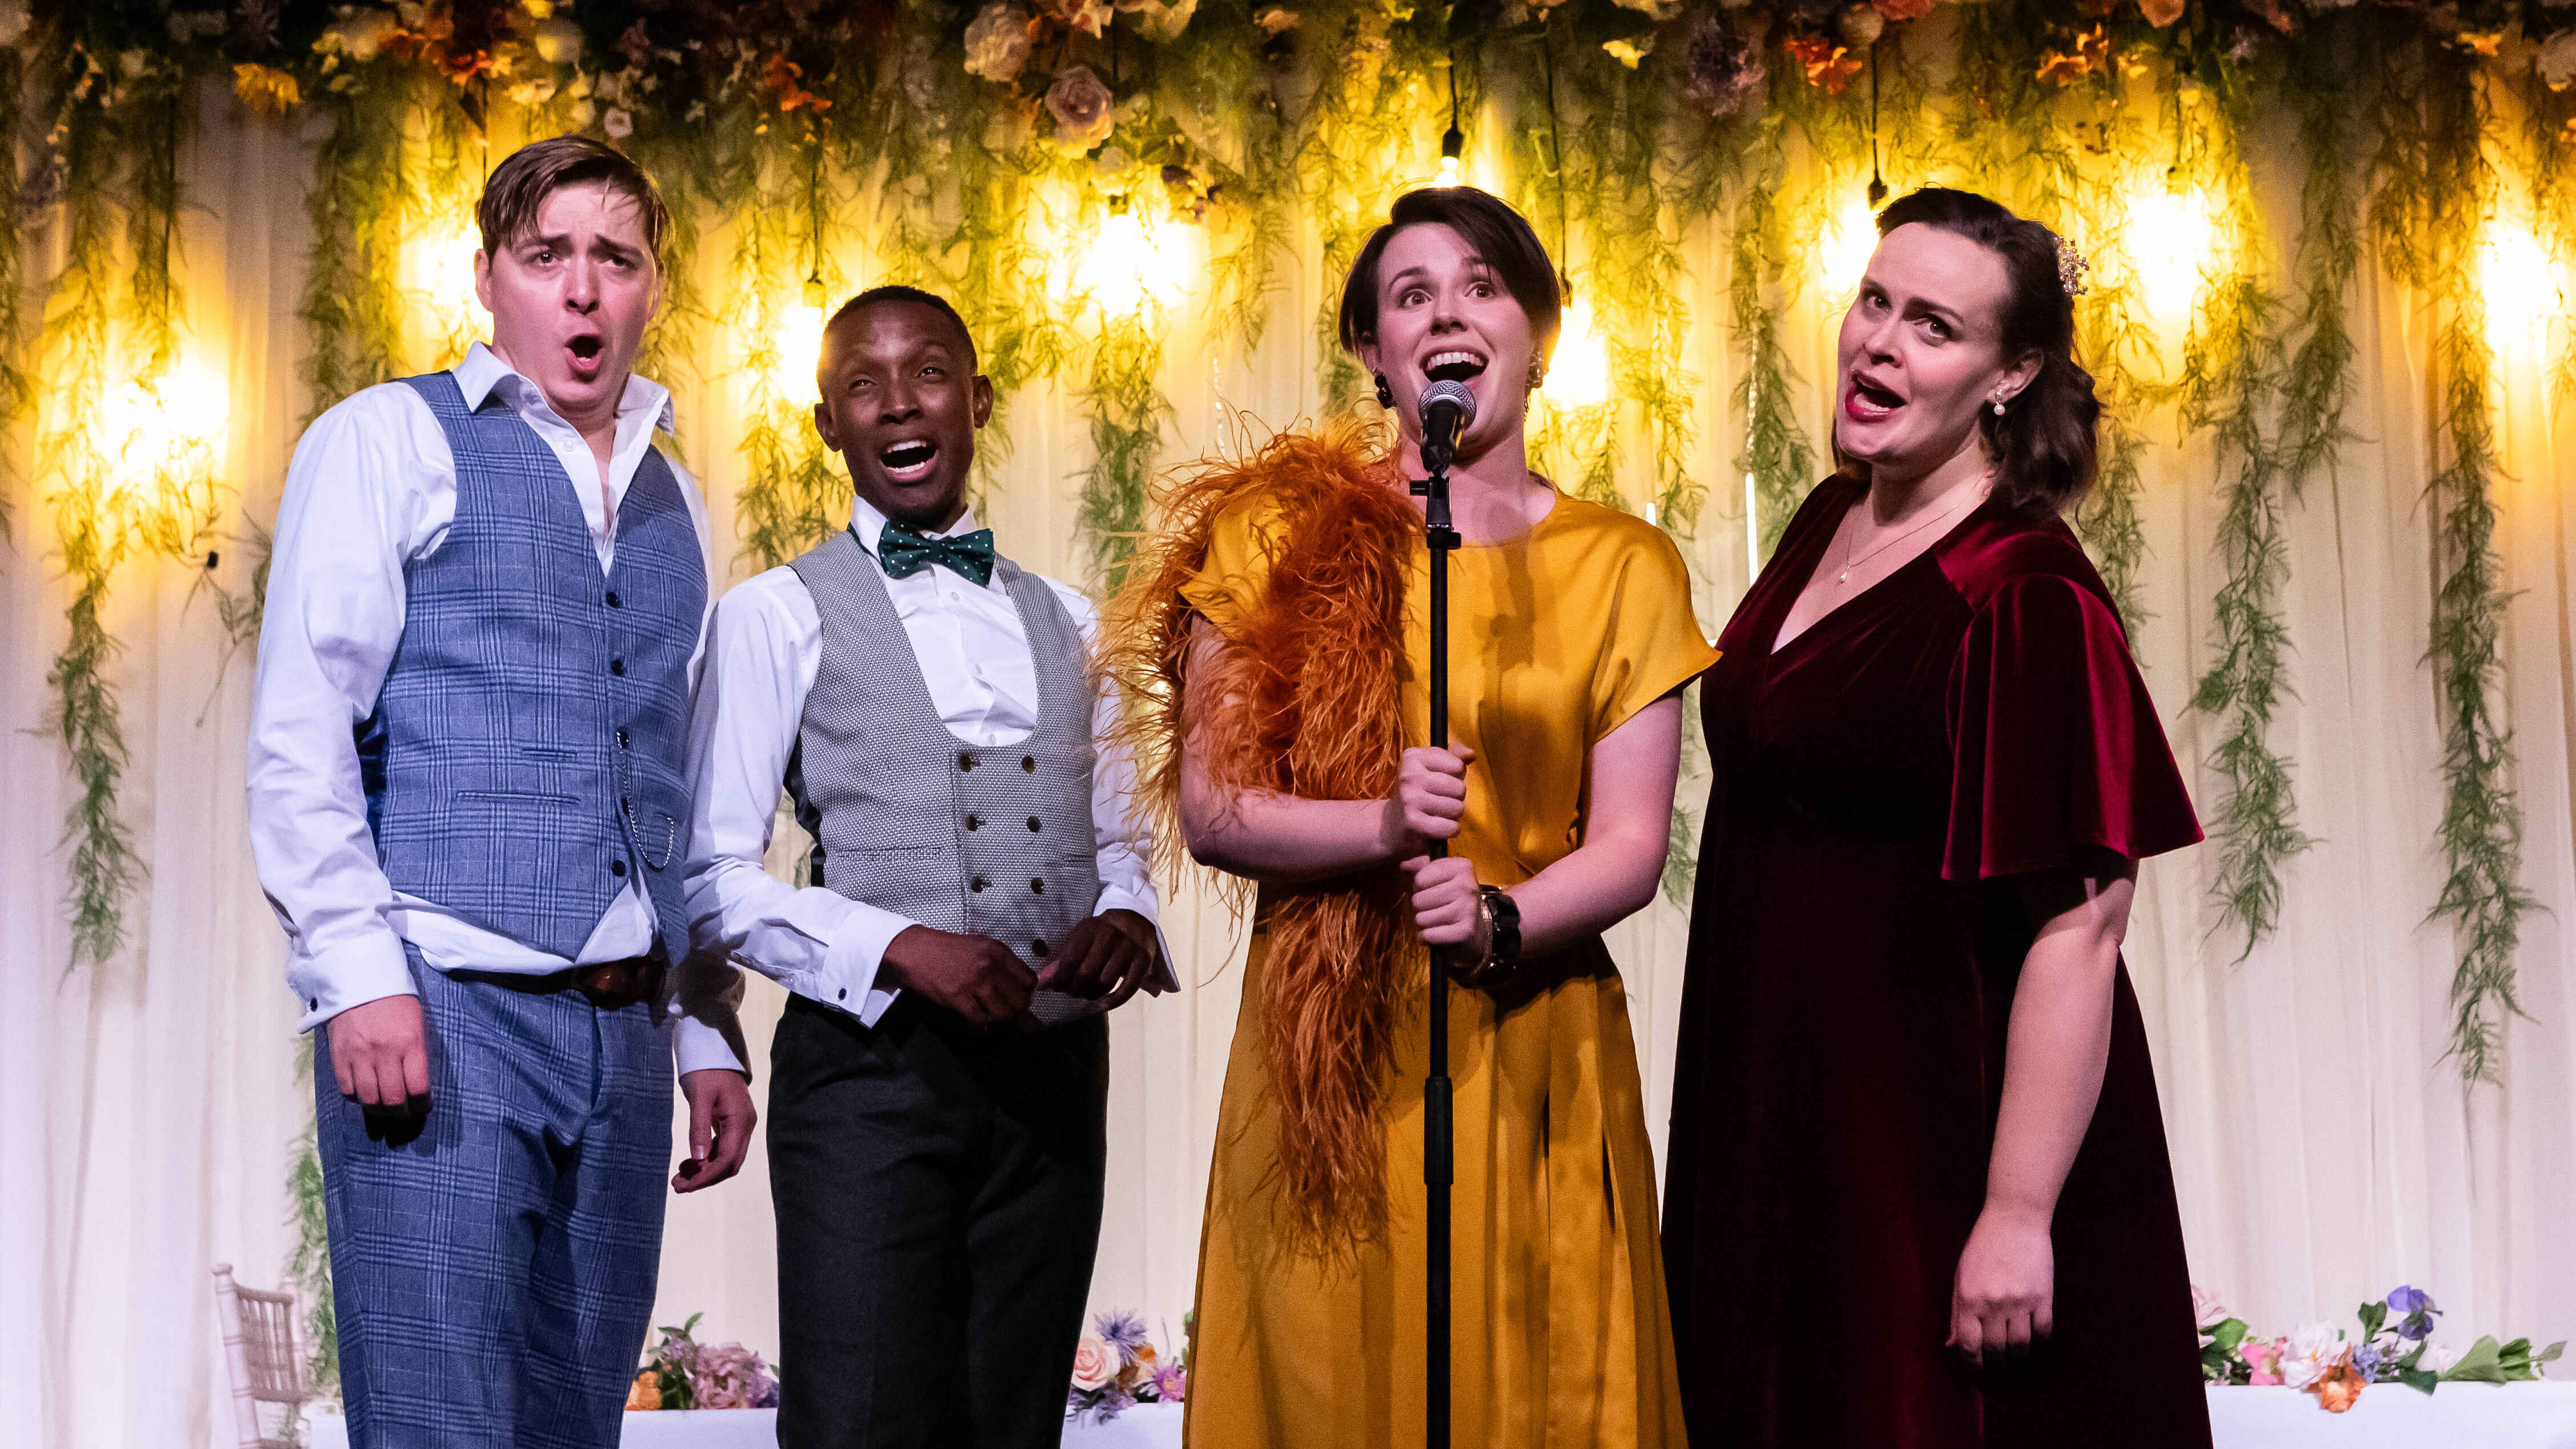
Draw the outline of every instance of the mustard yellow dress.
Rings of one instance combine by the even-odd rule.
[[[1453,989],[1449,1018],[1457,1152],[1453,1198],[1453,1443],[1507,1449],[1683,1445],[1684,1435],[1657,1225],[1655,1180],[1630,1021],[1619,975],[1597,938],[1502,992]],[[1267,1087],[1263,1019],[1266,944],[1259,908],[1222,1101],[1202,1243],[1186,1436],[1192,1449],[1393,1449],[1422,1442],[1425,1387],[1425,1254],[1421,1103],[1427,1052],[1421,967],[1405,989],[1382,1093],[1389,1229],[1333,1261],[1288,1250],[1279,1238],[1277,1112]],[[1458,550],[1451,560],[1451,733],[1475,750],[1458,852],[1473,861],[1480,882],[1511,887],[1570,853],[1583,839],[1591,746],[1645,707],[1703,672],[1717,658],[1694,618],[1686,569],[1672,542],[1647,522],[1563,494],[1522,539]],[[1247,499],[1214,518],[1205,568],[1180,590],[1191,605],[1229,635],[1262,594],[1269,555],[1260,500]],[[1408,743],[1427,735],[1428,572],[1417,546],[1407,596],[1407,657],[1401,677]]]

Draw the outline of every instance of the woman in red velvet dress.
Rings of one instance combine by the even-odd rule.
[[[2098,401],[2071,353],[2074,264],[2049,230],[1962,191],[1922,191],[1881,213],[1879,246],[1840,333],[1835,445],[1843,467],[1809,497],[1719,641],[1725,656],[1704,679],[1704,723],[1715,767],[1685,985],[1664,1207],[1666,1264],[1690,1434],[1703,1444],[1871,1449],[2193,1449],[2210,1444],[2184,1248],[2142,1021],[2119,955],[2139,859],[2197,842],[2200,830],[2107,591],[2062,518],[2093,478]]]

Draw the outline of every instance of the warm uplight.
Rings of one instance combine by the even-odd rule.
[[[479,235],[469,223],[460,222],[431,227],[412,242],[406,270],[443,352],[457,357],[484,332],[484,313],[476,298],[473,259],[480,245]]]
[[[224,377],[191,359],[185,359],[158,379],[135,379],[110,389],[100,401],[92,437],[103,464],[98,477],[110,512],[149,507],[166,480],[193,481],[209,477],[218,464],[225,443],[229,406]]]
[[[1879,241],[1874,212],[1857,196],[1837,214],[1828,218],[1817,240],[1817,263],[1828,301],[1837,302],[1855,293]]]
[[[776,338],[775,376],[778,387],[791,396],[802,396],[807,388],[814,385],[818,370],[825,315],[820,305],[798,304],[785,308]]]
[[[1134,208],[1114,204],[1095,232],[1074,277],[1076,287],[1089,294],[1107,315],[1133,315],[1141,312],[1148,300],[1167,308],[1180,298],[1182,289],[1177,258],[1170,256]]]
[[[2162,320],[2185,319],[2199,295],[2205,266],[2210,260],[2218,237],[2207,199],[2201,192],[2155,189],[2134,197],[2128,206],[2125,249],[2149,312]]]
[[[1577,300],[1564,311],[1560,333],[1543,385],[1544,397],[1556,408],[1577,408],[1597,405],[1610,400],[1610,385],[1605,343],[1593,325],[1587,301]]]
[[[1461,161],[1459,157],[1451,155],[1445,155],[1439,159],[1436,185],[1443,187],[1455,187],[1461,184]]]
[[[2549,323],[2564,311],[2564,282],[2560,269],[2528,228],[2491,219],[2484,229],[2479,255],[2479,280],[2491,333],[2499,342],[2517,341],[2536,346],[2545,336]]]

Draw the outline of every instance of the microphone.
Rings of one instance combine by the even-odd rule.
[[[1431,383],[1419,397],[1419,415],[1423,434],[1422,453],[1426,471],[1444,474],[1454,456],[1456,439],[1475,420],[1477,405],[1472,391],[1461,381],[1439,380]]]

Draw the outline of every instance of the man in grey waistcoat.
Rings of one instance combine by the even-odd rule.
[[[262,882],[290,939],[288,979],[315,1039],[317,1125],[349,1433],[357,1446],[614,1447],[655,1295],[671,1143],[674,1058],[690,1107],[693,1149],[673,1185],[688,1192],[728,1178],[744,1159],[754,1114],[720,994],[739,985],[719,964],[703,1000],[674,980],[687,955],[685,729],[710,590],[704,508],[691,479],[653,443],[671,424],[667,391],[629,371],[659,296],[663,206],[642,170],[604,143],[570,135],[527,145],[493,170],[479,204],[475,282],[493,329],[454,369],[373,387],[330,408],[300,440],[282,498],[259,659],[249,764],[250,828]]]
[[[852,525],[790,564],[746,581],[719,605],[689,750],[695,805],[687,899],[700,950],[720,949],[791,992],[773,1044],[768,1139],[780,1253],[781,1449],[1019,1448],[1057,1443],[1102,1217],[1109,1008],[1176,985],[1161,939],[1129,761],[1099,747],[1118,705],[1087,669],[1094,616],[1082,594],[1001,559],[965,503],[976,438],[993,405],[966,326],[944,299],[906,287],[880,287],[854,297],[825,328],[815,425],[848,467],[855,489]],[[816,844],[800,888],[762,871],[782,786]]]

